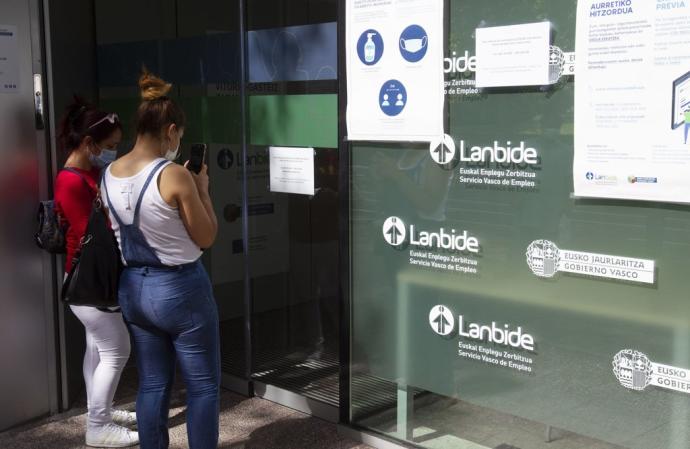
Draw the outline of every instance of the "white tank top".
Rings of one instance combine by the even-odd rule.
[[[182,265],[196,261],[202,254],[201,250],[193,241],[189,235],[179,214],[179,210],[168,205],[162,197],[158,187],[158,179],[161,172],[168,164],[164,164],[155,174],[143,197],[140,212],[139,227],[146,240],[163,264],[169,266]],[[110,170],[110,165],[106,170],[102,182],[107,184],[107,190],[112,207],[125,225],[133,223],[137,200],[149,174],[163,158],[159,158],[153,161],[137,174],[131,177],[121,178],[113,176]],[[111,224],[121,249],[121,241],[119,224],[110,213]],[[104,196],[106,189],[100,188]]]

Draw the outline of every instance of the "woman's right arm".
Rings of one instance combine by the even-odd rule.
[[[208,190],[208,179],[207,168],[205,164],[198,175],[192,173],[186,168],[176,164],[169,164],[162,172],[160,180],[160,189],[162,197],[169,204],[178,208],[182,220],[192,240],[201,248],[209,248],[214,242],[218,229],[217,221]]]

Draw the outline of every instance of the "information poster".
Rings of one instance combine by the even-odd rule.
[[[607,2],[580,0],[577,13],[575,115],[574,191],[576,196],[686,203],[690,202],[690,46],[690,9],[685,2],[636,0]]]
[[[290,193],[308,195],[314,195],[314,148],[279,147],[270,147],[270,192]]]
[[[17,27],[9,25],[0,25],[0,93],[13,93],[18,91],[19,85],[19,69],[18,50]]]
[[[477,87],[492,87],[546,85],[550,84],[549,68],[550,40],[551,24],[546,21],[537,23],[485,28],[477,28],[476,33],[476,47],[477,61],[476,83]]]
[[[443,63],[443,1],[413,0],[347,0],[347,62],[348,92],[347,123],[349,140],[384,141],[408,141],[429,142],[443,135],[444,80]]]

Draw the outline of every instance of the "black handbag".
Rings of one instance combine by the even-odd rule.
[[[71,305],[82,305],[100,308],[116,307],[118,303],[117,295],[119,279],[122,268],[122,264],[119,250],[115,236],[109,224],[100,196],[97,196],[93,203],[86,230],[80,243],[80,247],[73,260],[72,267],[63,284],[61,297],[64,302]]]

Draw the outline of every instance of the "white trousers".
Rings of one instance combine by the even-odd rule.
[[[88,413],[88,426],[92,428],[104,425],[112,422],[111,408],[116,390],[123,370],[130,355],[130,341],[128,332],[120,312],[110,313],[101,311],[93,307],[83,306],[69,306],[73,312],[85,327],[86,335],[86,349],[83,366],[83,373],[86,386]]]

